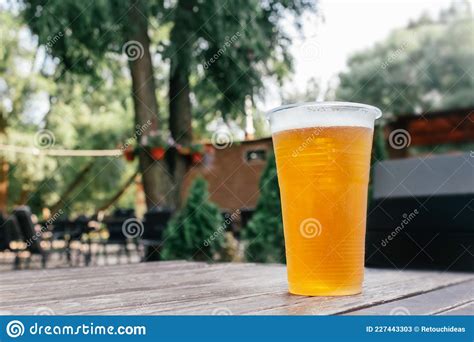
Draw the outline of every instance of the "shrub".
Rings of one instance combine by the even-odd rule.
[[[260,262],[285,262],[285,251],[279,187],[278,183],[275,159],[273,153],[269,159],[266,167],[260,179],[260,195],[255,212],[247,226],[243,230],[242,235],[246,242],[246,249],[245,253],[247,261]]]
[[[166,228],[164,234],[164,245],[162,251],[162,259],[166,260],[177,259],[184,259],[202,261],[207,261],[218,258],[222,251],[224,240],[225,227],[223,223],[223,219],[217,206],[209,201],[209,195],[207,182],[202,178],[197,178],[190,188],[187,200],[183,207],[170,222]]]

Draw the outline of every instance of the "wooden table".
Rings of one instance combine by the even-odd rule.
[[[40,270],[13,271],[0,274],[0,310],[2,314],[76,314],[119,315],[203,314],[306,315],[347,314],[474,314],[474,273],[464,273],[425,271],[405,271],[374,269],[366,269],[363,294],[344,297],[307,297],[290,295],[287,291],[285,266],[279,265],[259,265],[247,263],[226,263],[212,264],[178,261],[98,267]]]

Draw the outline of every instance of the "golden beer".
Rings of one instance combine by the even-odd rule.
[[[289,290],[292,294],[330,296],[355,294],[361,292],[364,269],[364,251],[368,185],[374,120],[379,114],[378,110],[372,107],[360,107],[356,104],[338,103],[324,104],[309,104],[283,108],[287,113],[274,111],[270,119],[280,188],[286,250]],[[347,126],[343,126],[344,120],[348,121]]]

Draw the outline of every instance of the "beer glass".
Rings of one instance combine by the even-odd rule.
[[[292,294],[315,296],[335,296],[356,294],[361,292],[364,272],[364,253],[366,218],[369,173],[374,121],[381,116],[381,111],[374,107],[362,104],[339,102],[317,102],[282,106],[271,111],[267,114],[271,127],[280,190],[285,242],[289,290]]]

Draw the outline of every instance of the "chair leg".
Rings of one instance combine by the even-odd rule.
[[[13,265],[13,270],[19,270],[21,265],[21,260],[19,254],[20,253],[15,253],[15,257]]]
[[[104,264],[107,265],[108,265],[108,260],[107,245],[106,243],[103,243],[103,248]]]
[[[87,252],[85,254],[85,266],[89,266],[90,262],[91,264],[92,252],[92,246],[90,240],[87,243]]]
[[[124,248],[127,260],[127,264],[128,263],[132,262],[130,260],[130,250],[128,248],[128,243],[126,242],[125,241]]]
[[[83,258],[84,255],[83,244],[81,241],[79,251],[78,250],[77,266],[81,266],[81,262]]]
[[[121,257],[124,247],[124,245],[119,245],[119,248],[117,252],[117,264],[120,264],[121,262]]]
[[[25,262],[25,266],[24,264],[25,269],[29,269],[30,264],[31,262],[32,256],[31,254],[26,258]]]
[[[67,240],[66,245],[66,252],[67,264],[70,266],[72,266],[71,249],[71,241],[69,240]]]
[[[136,254],[137,252],[138,260],[142,259],[141,258],[141,254],[140,245],[138,241],[134,241],[136,242],[134,243]]]
[[[41,260],[42,268],[46,268],[47,264],[48,254],[46,253],[42,253],[41,258]]]

